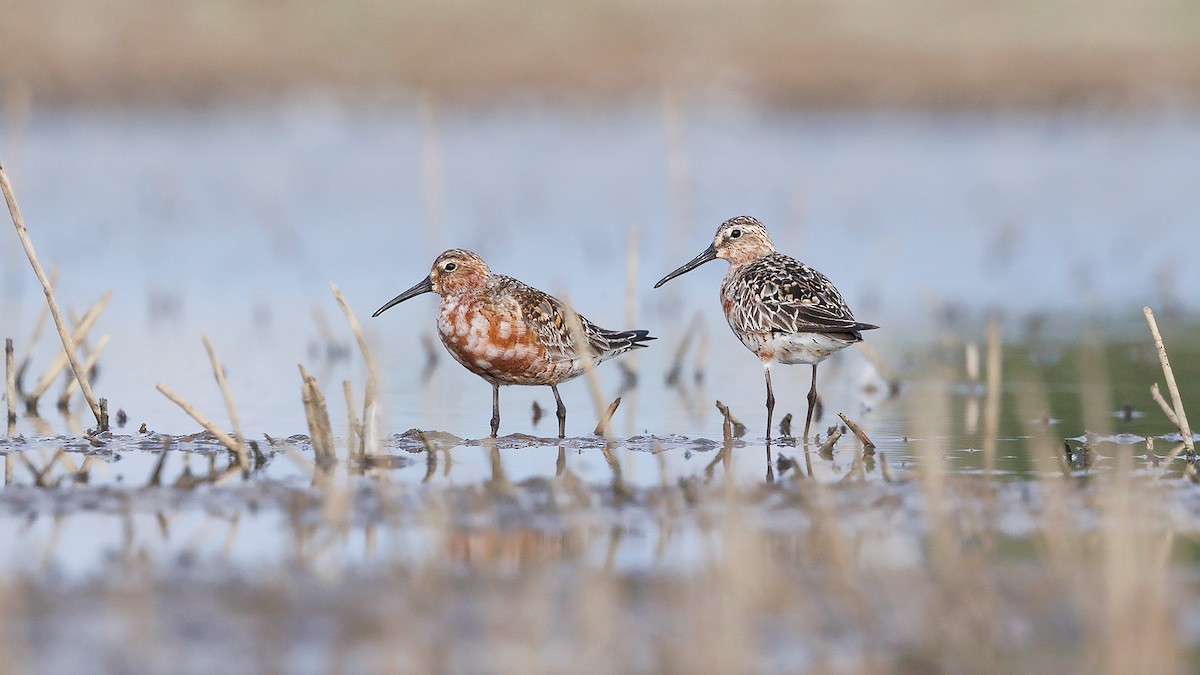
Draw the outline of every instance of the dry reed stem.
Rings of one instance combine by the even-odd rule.
[[[25,398],[26,406],[34,413],[37,409],[37,403],[67,366],[67,359],[66,352],[60,351],[55,355],[53,360],[34,386],[34,390]],[[112,291],[106,291],[84,314],[70,335],[77,345],[86,337],[102,311],[108,305],[108,301],[113,295]]]
[[[0,165],[0,186],[8,206],[12,220],[27,256],[43,288],[46,300],[73,372],[80,384],[80,388],[102,431],[107,429],[97,401],[75,352],[75,344],[66,326],[55,299],[52,286],[40,264],[19,209],[7,172]]]
[[[723,426],[723,434],[726,439],[731,438],[741,438],[746,433],[746,425],[732,413],[728,406],[717,399],[715,403],[716,408],[720,411],[724,419]]]
[[[865,451],[873,451],[876,446],[857,424],[843,413],[839,412],[838,416],[858,439],[863,445]]]
[[[48,306],[43,304],[39,312],[29,339],[27,343],[26,353],[20,361],[17,370],[17,380],[20,381],[21,377],[26,371],[32,361],[34,352],[43,330],[46,318],[49,313]],[[57,264],[53,265],[49,276],[52,288],[57,284],[58,276],[58,269]]]
[[[239,467],[249,467],[249,458],[244,456],[245,448],[239,445],[237,441],[219,428],[215,424],[163,383],[156,383],[156,389],[177,405],[195,421],[203,427],[228,449],[236,455]]]
[[[108,343],[110,336],[106,334],[100,338],[95,347],[91,352],[83,365],[83,369],[85,373],[91,372],[95,365],[101,353]],[[58,400],[58,408],[64,410],[68,408],[70,399],[78,385],[78,381],[74,379],[70,379],[67,383]]]
[[[347,320],[350,325],[355,336],[367,369],[367,380],[364,395],[360,449],[358,453],[359,458],[366,455],[368,442],[373,443],[377,440],[373,422],[375,417],[373,408],[376,404],[378,385],[377,373],[374,362],[371,356],[370,349],[359,322],[336,284],[331,284],[332,291]]]
[[[39,399],[46,392],[69,362],[77,364],[77,357],[73,355],[69,357],[64,351],[60,351],[27,397],[28,403],[31,409],[35,409]],[[92,305],[75,327],[70,336],[74,345],[80,343],[86,336],[111,298],[111,291],[106,291],[97,302]],[[87,369],[82,369],[85,381]]]
[[[335,447],[325,399],[317,384],[316,378],[309,374],[301,363],[299,369],[302,379],[302,397],[317,467],[325,472],[337,464]]]
[[[594,408],[594,413],[599,421],[603,418],[605,407],[603,402],[598,380],[595,374],[595,365],[593,359],[589,358],[592,352],[585,335],[578,315],[575,311],[568,297],[564,297],[563,302],[567,325],[575,352],[580,355],[585,378]],[[605,439],[611,439],[611,431],[606,424],[603,430]]]
[[[85,360],[91,354],[91,349],[88,344],[86,335],[76,341],[77,352]],[[82,318],[72,308],[68,308],[67,313],[67,319],[70,326],[78,326]]]
[[[1166,416],[1176,427],[1180,426],[1179,420],[1174,411],[1161,394],[1159,387],[1157,383],[1152,383],[1150,390],[1151,396],[1155,402],[1159,405],[1161,409]]]
[[[1001,378],[1002,359],[1000,326],[993,320],[988,323],[986,331],[987,343],[986,350],[986,395],[984,405],[984,436],[982,446],[984,476],[990,477],[994,469],[999,423]]]
[[[977,344],[973,342],[968,342],[964,348],[964,365],[967,377],[972,382],[978,382],[980,375],[980,364],[979,349]]]
[[[348,445],[352,450],[355,445],[357,435],[360,439],[362,435],[362,430],[355,411],[352,384],[350,380],[343,380],[343,392],[346,406],[348,425],[348,437],[347,441]]]
[[[1143,311],[1150,329],[1164,374],[1175,412],[1179,429],[1188,452],[1189,456],[1195,456],[1195,449],[1190,428],[1175,379],[1168,359],[1164,344],[1152,311],[1147,305]]]
[[[612,417],[618,408],[621,402],[621,397],[617,397],[608,407],[603,414],[596,427],[593,433],[598,436],[607,434],[607,429]]]
[[[822,456],[826,456],[833,452],[835,444],[839,441],[843,434],[841,428],[835,428],[826,440],[818,449],[818,454]]]
[[[12,338],[6,338],[5,347],[6,379],[7,423],[7,435],[11,437],[15,430],[16,415],[15,410],[15,401],[16,393],[14,364],[13,343]]]
[[[240,422],[233,399],[226,380],[225,373],[207,335],[202,334],[202,341],[213,369],[214,376],[221,392],[224,403],[227,409],[234,437],[238,447],[237,454],[240,467],[244,470],[250,469],[248,454],[244,437],[241,431]]]

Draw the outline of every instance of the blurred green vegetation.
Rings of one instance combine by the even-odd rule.
[[[1007,342],[1002,349],[1002,382],[996,469],[1024,476],[1048,465],[1042,461],[1063,451],[1063,441],[1090,435],[1107,438],[1122,434],[1143,437],[1156,437],[1178,432],[1151,398],[1150,386],[1157,382],[1164,398],[1170,400],[1160,363],[1148,333],[1142,340],[1131,334],[1105,335],[1099,328],[1089,327],[1076,339],[1023,336]],[[950,464],[954,470],[970,471],[983,469],[984,416],[986,368],[976,384],[964,378],[952,386],[949,427],[954,454]],[[1186,411],[1200,402],[1200,337],[1194,326],[1179,325],[1164,326],[1164,339]],[[1102,456],[1111,457],[1121,451],[1143,456],[1147,448],[1142,440],[1133,445],[1102,442],[1095,449]],[[1175,443],[1158,438],[1154,450],[1161,457],[1168,455]],[[1077,453],[1083,443],[1073,440],[1069,444]],[[1081,462],[1074,462],[1071,468],[1082,468]],[[1136,464],[1147,464],[1142,458]]]

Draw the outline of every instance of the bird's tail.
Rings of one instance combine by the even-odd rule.
[[[609,358],[633,349],[647,347],[646,342],[657,339],[644,330],[614,331],[600,328],[599,334],[605,343],[607,348],[603,358]]]

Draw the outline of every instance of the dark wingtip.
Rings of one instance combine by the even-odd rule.
[[[647,330],[632,330],[633,335],[630,339],[633,348],[643,348],[649,346],[642,343],[657,339],[656,337],[650,336]]]
[[[648,330],[639,330],[615,331],[610,332],[607,336],[611,341],[625,343],[627,349],[641,348],[649,346],[643,343],[657,338],[649,335]]]

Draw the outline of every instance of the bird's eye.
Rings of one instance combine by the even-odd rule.
[[[448,262],[443,267],[444,271],[448,272],[452,272],[458,268],[457,264],[453,262]]]
[[[738,238],[742,236],[742,231],[739,229],[735,229],[730,232],[729,238],[733,239]]]

